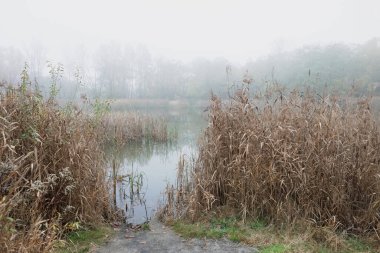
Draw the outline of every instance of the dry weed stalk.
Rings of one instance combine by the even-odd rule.
[[[111,140],[116,140],[121,143],[116,144],[124,144],[130,141],[140,141],[144,139],[149,140],[160,142],[166,142],[176,138],[176,134],[169,133],[168,127],[166,122],[164,118],[154,118],[150,116],[130,112],[126,113],[120,112],[112,112],[104,117],[104,124],[107,130],[106,136]]]
[[[50,100],[46,102],[37,94],[17,89],[3,91],[0,96],[0,128],[1,136],[0,155],[1,159],[0,168],[0,252],[45,252],[51,250],[54,240],[75,221],[86,223],[97,223],[109,218],[111,214],[108,188],[103,157],[103,152],[100,146],[100,125],[84,114],[74,110],[62,110]]]
[[[196,220],[203,213],[222,206],[237,210],[243,219],[248,217],[268,219],[277,224],[289,223],[304,219],[311,221],[318,226],[326,226],[358,233],[379,229],[380,193],[380,133],[371,112],[368,99],[351,105],[340,99],[330,96],[322,97],[310,91],[302,93],[294,91],[285,96],[283,92],[275,92],[264,96],[261,102],[251,99],[247,88],[242,88],[228,101],[224,103],[216,96],[212,97],[209,113],[209,125],[202,136],[197,160],[191,170],[187,192],[183,193],[183,185],[171,190],[171,203],[166,206],[174,208],[176,191],[180,193],[182,204],[179,208],[186,208],[186,214]],[[181,213],[177,210],[168,214]],[[179,182],[184,180],[180,174]]]

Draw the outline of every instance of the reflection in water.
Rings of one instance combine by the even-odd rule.
[[[146,165],[150,159],[154,156],[158,156],[162,158],[162,159],[166,159],[169,153],[179,148],[179,145],[177,141],[173,141],[165,143],[159,143],[152,141],[143,140],[138,142],[134,141],[129,142],[118,149],[114,149],[108,150],[112,152],[112,157],[116,157],[116,161],[118,159],[119,167],[124,165],[126,163],[130,164]]]
[[[125,175],[121,175],[118,177],[116,187],[119,194],[119,201],[116,202],[120,204],[118,205],[123,205],[125,202],[125,206],[126,218],[129,219],[135,217],[135,207],[140,206],[144,207],[145,211],[144,217],[145,221],[149,221],[150,219],[146,205],[145,195],[146,193],[146,186],[144,189],[144,174],[133,170],[133,167],[131,173]]]
[[[161,143],[145,140],[138,142],[130,142],[125,146],[117,148],[107,147],[108,161],[110,161],[111,175],[114,179],[114,199],[117,207],[125,211],[128,223],[139,224],[149,220],[157,207],[168,182],[174,183],[176,175],[176,169],[179,159],[182,154],[189,154],[193,153],[197,137],[200,131],[205,125],[205,121],[201,118],[200,109],[198,114],[190,113],[186,111],[168,115],[166,110],[159,116],[168,118],[168,126],[175,127],[178,132],[178,140],[166,143]]]

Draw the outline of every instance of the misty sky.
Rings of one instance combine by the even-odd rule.
[[[65,48],[75,47],[81,45],[90,49],[107,42],[130,43],[144,43],[154,55],[186,60],[198,57],[224,57],[236,62],[242,62],[262,56],[274,50],[287,50],[311,44],[322,44],[338,42],[355,43],[362,43],[374,37],[380,37],[380,0],[320,0],[316,1],[298,0],[281,0],[253,1],[233,0],[229,1],[215,0],[147,0],[124,1],[110,0],[0,0],[0,46],[11,46],[26,48],[33,44],[43,44],[53,56]]]

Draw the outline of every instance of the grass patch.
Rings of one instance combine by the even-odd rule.
[[[225,218],[223,219],[213,219],[211,222],[203,224],[201,223],[189,223],[178,221],[174,222],[172,228],[173,226],[174,231],[178,233],[182,236],[186,238],[206,238],[219,239],[225,237],[235,242],[240,242],[245,240],[248,235],[246,228],[237,224],[237,220],[233,218]]]
[[[285,253],[287,249],[287,247],[285,245],[281,244],[276,244],[268,246],[262,248],[260,251],[262,253]]]
[[[343,252],[347,253],[362,252],[379,252],[379,248],[372,242],[362,239],[339,234],[328,229],[315,228],[311,226],[301,224],[292,228],[280,229],[261,220],[254,220],[243,222],[236,218],[227,217],[229,218],[212,218],[207,221],[201,221],[193,223],[182,220],[177,220],[170,223],[174,231],[186,239],[191,238],[207,238],[214,239],[227,238],[232,241],[244,243],[258,248],[259,252],[270,253],[294,252],[311,253],[324,253]]]
[[[266,227],[266,223],[263,220],[257,219],[251,222],[250,223],[249,225],[251,229],[256,230],[260,230]]]
[[[173,230],[178,233],[185,238],[201,238],[206,236],[206,230],[204,226],[200,224],[188,224],[180,222],[175,222],[172,227],[173,227]]]
[[[150,227],[149,223],[143,223],[141,227],[144,231],[151,230]]]
[[[361,240],[357,238],[353,237],[352,237],[348,239],[347,242],[352,250],[351,252],[375,252],[375,250],[369,245],[365,243]]]
[[[99,245],[105,242],[109,237],[113,235],[114,231],[110,227],[106,226],[99,226],[99,227],[87,229],[83,229],[76,231],[71,232],[67,234],[65,240],[61,241],[61,245],[58,246],[55,251],[57,253],[82,253],[89,252],[97,246],[95,245]]]

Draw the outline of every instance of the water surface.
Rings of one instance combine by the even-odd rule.
[[[163,117],[167,120],[170,130],[176,129],[178,136],[176,140],[165,143],[158,143],[147,140],[129,143],[118,151],[110,151],[113,158],[110,167],[114,164],[117,169],[118,179],[116,186],[116,201],[117,207],[124,211],[126,215],[128,223],[141,223],[150,219],[158,207],[163,198],[163,194],[168,183],[172,184],[175,182],[177,166],[180,156],[184,155],[189,156],[195,153],[197,141],[200,133],[205,126],[205,119],[202,106],[184,107],[167,106],[163,108],[136,108],[126,107],[125,111],[132,110],[153,116]],[[118,108],[119,111],[124,108]]]

